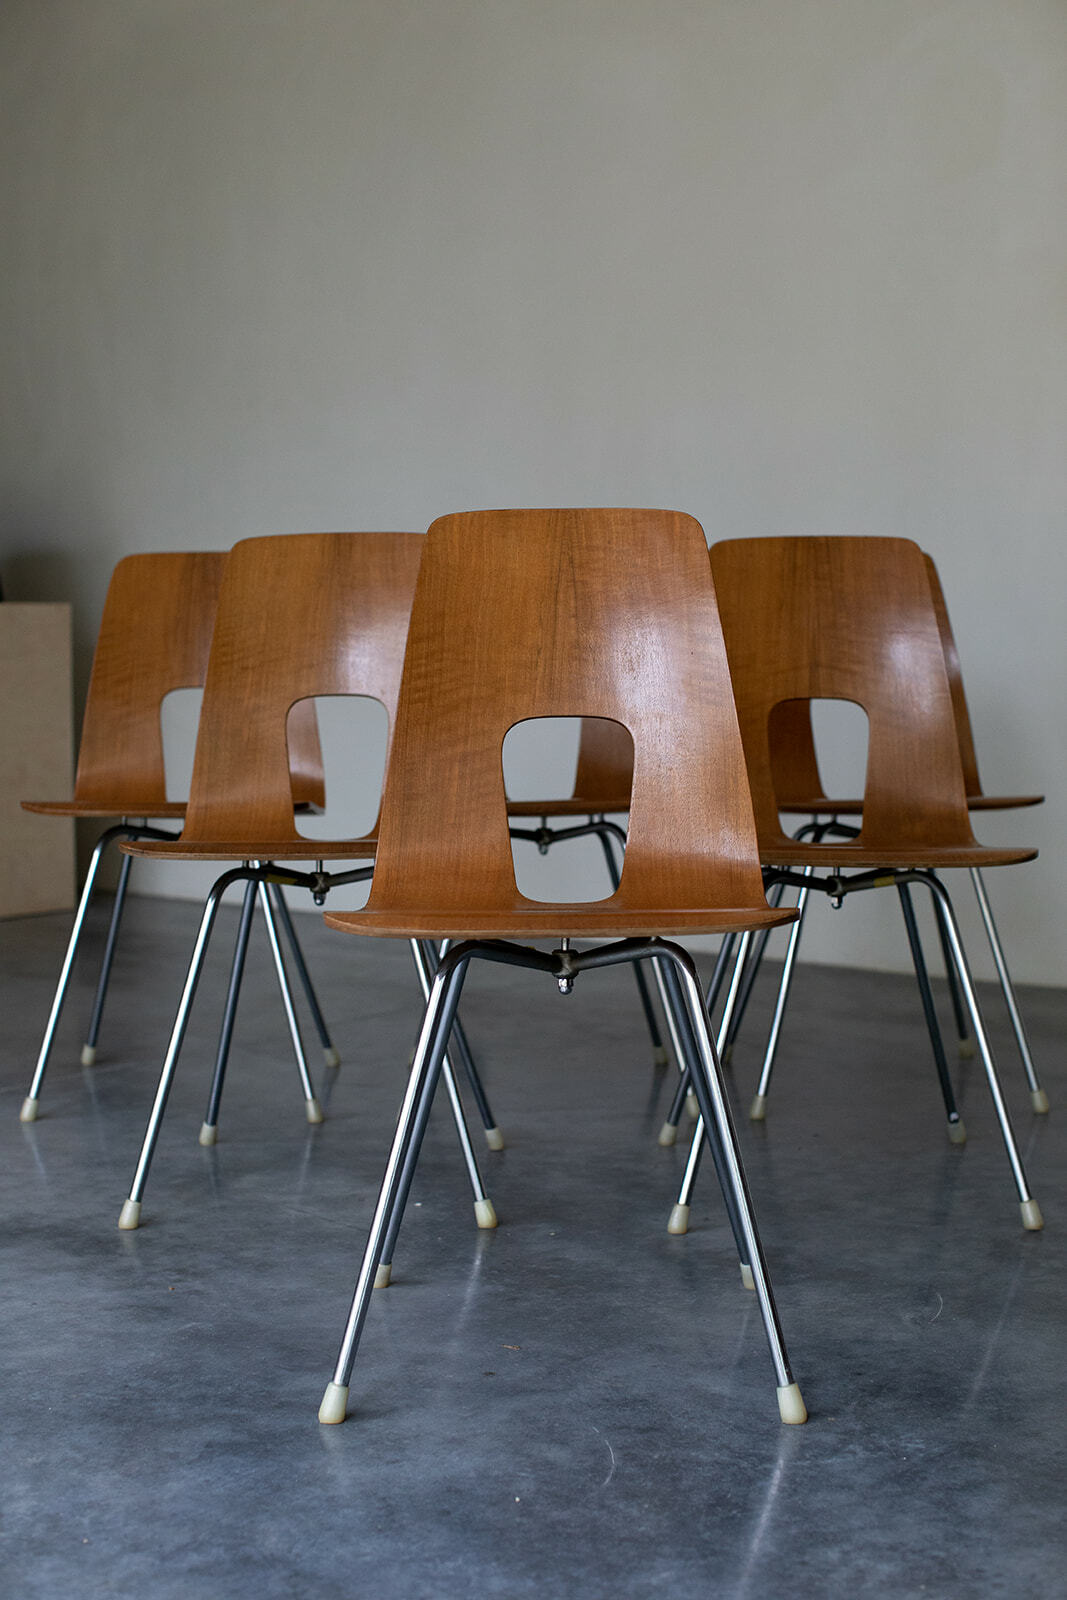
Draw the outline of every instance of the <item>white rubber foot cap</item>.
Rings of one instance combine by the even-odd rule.
[[[967,1137],[967,1133],[965,1125],[962,1120],[948,1123],[948,1136],[951,1143],[958,1145],[962,1145],[966,1143]]]
[[[198,1137],[199,1144],[204,1147],[209,1147],[214,1146],[217,1142],[218,1134],[217,1125],[211,1125],[206,1123],[202,1124]]]
[[[976,1045],[974,1039],[969,1036],[958,1041],[958,1057],[965,1060],[974,1058],[976,1051]]]
[[[477,1225],[480,1229],[495,1229],[498,1225],[498,1219],[490,1199],[486,1198],[475,1202],[474,1208]]]
[[[701,1116],[699,1102],[695,1093],[691,1092],[686,1095],[685,1109],[689,1118],[695,1122]]]
[[[322,1424],[339,1424],[345,1420],[349,1390],[347,1386],[330,1382],[327,1386],[318,1413],[318,1421]]]
[[[804,1424],[809,1418],[798,1384],[794,1382],[787,1386],[782,1386],[777,1389],[780,1416],[783,1423],[793,1425]]]
[[[668,1233],[674,1235],[683,1235],[687,1233],[689,1224],[690,1206],[677,1203],[672,1208],[667,1227]]]
[[[741,1264],[740,1270],[743,1287],[750,1291],[755,1291],[755,1281],[750,1264]]]
[[[320,1104],[317,1098],[313,1097],[306,1101],[306,1108],[307,1120],[309,1124],[316,1125],[323,1123],[324,1119],[324,1115]]]
[[[97,1057],[97,1052],[96,1047],[86,1044],[82,1047],[80,1059],[83,1067],[91,1067],[95,1065]]]
[[[669,1064],[669,1056],[666,1047],[661,1044],[653,1048],[653,1061],[655,1066],[659,1067],[663,1067]]]
[[[1037,1231],[1043,1229],[1043,1218],[1038,1204],[1036,1200],[1031,1199],[1020,1203],[1020,1207],[1024,1228],[1030,1231]]]
[[[376,1270],[373,1288],[378,1289],[388,1287],[391,1282],[391,1263],[380,1263]]]
[[[141,1211],[141,1202],[128,1198],[124,1203],[121,1211],[118,1226],[120,1230],[133,1230],[139,1227]]]
[[[37,1120],[39,1103],[38,1099],[31,1097],[27,1097],[23,1102],[20,1112],[20,1121],[24,1123],[30,1123]]]
[[[336,1048],[332,1046],[324,1047],[323,1054],[325,1065],[331,1068],[336,1068],[340,1066],[341,1062],[341,1058]]]
[[[505,1142],[502,1134],[499,1128],[493,1127],[484,1129],[486,1143],[488,1148],[493,1151],[502,1151],[505,1147]]]
[[[752,1100],[749,1110],[749,1118],[753,1121],[761,1121],[766,1119],[767,1096],[762,1094],[757,1093]]]
[[[1038,1114],[1044,1114],[1049,1112],[1050,1107],[1047,1094],[1043,1089],[1039,1088],[1030,1092],[1030,1096],[1031,1106],[1033,1111]]]
[[[668,1148],[674,1146],[677,1140],[677,1126],[666,1120],[659,1131],[658,1138],[658,1143],[661,1147]]]

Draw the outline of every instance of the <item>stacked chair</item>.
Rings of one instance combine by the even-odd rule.
[[[935,898],[952,965],[985,1074],[1010,1165],[1025,1229],[1042,1227],[1041,1211],[1029,1191],[949,896],[939,874],[950,867],[977,870],[1033,860],[1035,850],[983,847],[973,836],[944,649],[925,557],[911,541],[873,538],[779,538],[725,541],[712,548],[712,567],[732,674],[767,883],[821,891],[837,902],[872,888],[924,885]],[[776,710],[817,699],[842,699],[860,704],[869,720],[868,764],[858,826],[843,837],[788,838],[782,830],[772,755]],[[702,1136],[698,1125],[683,1187],[670,1224],[672,1231],[684,1232]],[[945,1102],[951,1120],[955,1108],[949,1085]]]
[[[381,1261],[390,1260],[465,975],[472,960],[501,962],[530,970],[567,993],[583,974],[614,963],[653,959],[673,974],[666,992],[676,1028],[691,1046],[693,1084],[707,1125],[743,1267],[750,1271],[774,1365],[781,1418],[793,1424],[806,1420],[804,1405],[789,1366],[695,966],[675,937],[758,929],[784,923],[794,914],[767,906],[743,755],[702,530],[691,518],[674,513],[616,510],[485,512],[442,518],[429,531],[417,588],[384,795],[373,882],[365,911],[327,913],[328,925],[350,934],[451,941],[434,977],[407,1089],[336,1366],[318,1414],[323,1423],[339,1423],[346,1413],[352,1365]],[[519,720],[556,716],[605,718],[627,728],[635,748],[628,845],[618,888],[603,901],[564,904],[530,901],[516,888],[501,760],[503,736]],[[596,940],[591,949],[575,949],[575,938]]]
[[[73,796],[66,801],[23,801],[24,808],[38,814],[85,819],[123,819],[102,832],[93,850],[31,1084],[19,1114],[25,1123],[37,1120],[41,1090],[102,861],[111,845],[126,839],[171,839],[175,835],[151,825],[149,819],[182,818],[186,804],[167,797],[161,718],[162,702],[173,690],[203,687],[220,588],[227,557],[222,551],[133,554],[118,563],[110,580],[97,641],[84,716]],[[300,810],[313,810],[323,803],[322,763],[313,704],[301,707],[291,738],[291,797]],[[131,860],[122,862],[90,1022],[81,1056],[83,1066],[95,1065],[102,1016],[127,893]],[[297,961],[328,1060],[337,1059],[302,961]]]
[[[201,711],[188,806],[179,839],[128,838],[123,850],[155,859],[234,863],[217,878],[207,897],[134,1178],[118,1224],[125,1231],[139,1226],[145,1187],[191,1009],[222,896],[233,884],[244,884],[244,899],[220,1049],[199,1141],[210,1146],[216,1139],[226,1060],[252,911],[258,895],[277,952],[270,898],[284,887],[304,888],[321,905],[333,887],[370,878],[376,838],[309,839],[296,830],[291,792],[289,744],[296,710],[317,696],[358,695],[377,698],[393,720],[412,595],[424,540],[421,534],[366,532],[280,536],[240,541],[230,553],[222,582]],[[480,1227],[496,1226],[495,1212],[483,1186],[450,1065],[445,1071]],[[308,1121],[321,1122],[322,1110],[306,1063],[295,1015],[288,1009]],[[458,1026],[454,1038],[470,1074],[491,1149],[502,1142]],[[438,953],[417,940],[413,947],[420,981],[428,987]],[[326,871],[325,861],[364,862],[340,871]]]

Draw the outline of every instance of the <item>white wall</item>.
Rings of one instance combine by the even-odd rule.
[[[354,526],[423,528],[438,512],[482,505],[611,502],[674,506],[698,515],[710,537],[779,532],[906,533],[936,555],[951,604],[988,788],[1046,788],[1055,798],[1042,812],[981,822],[984,837],[1039,842],[1042,864],[999,874],[993,886],[1020,977],[1062,983],[1067,733],[1062,709],[1067,265],[1067,12],[1059,0],[568,0],[8,0],[0,13],[4,303],[0,571],[10,598],[74,599],[83,677],[109,567],[130,549],[223,546],[251,533]],[[895,915],[871,900],[811,931],[808,956],[893,966],[903,957]],[[181,894],[191,879],[155,876],[141,882]]]

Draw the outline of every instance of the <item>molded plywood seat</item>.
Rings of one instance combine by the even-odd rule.
[[[763,888],[743,757],[702,530],[691,518],[667,512],[605,510],[484,512],[442,518],[430,529],[414,604],[396,727],[386,780],[374,880],[365,911],[328,913],[327,924],[346,933],[455,940],[437,972],[335,1374],[319,1412],[324,1423],[343,1420],[354,1353],[382,1258],[390,1261],[452,1017],[470,960],[502,961],[540,971],[566,994],[583,971],[648,956],[670,967],[677,1024],[693,1045],[694,1084],[709,1125],[743,1265],[756,1290],[775,1366],[782,1418],[795,1423],[806,1415],[786,1357],[722,1086],[704,1002],[690,957],[661,936],[773,926],[793,916],[768,907]],[[627,728],[635,747],[629,837],[619,888],[599,902],[543,904],[519,893],[514,874],[500,752],[507,730],[522,719],[553,717],[607,718]],[[549,938],[558,945],[550,954],[530,947],[527,941]],[[577,951],[573,938],[618,941]]]

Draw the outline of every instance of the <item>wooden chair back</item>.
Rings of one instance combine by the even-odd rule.
[[[900,849],[915,846],[977,847],[970,826],[952,698],[925,558],[916,544],[903,539],[799,537],[727,540],[712,547],[711,559],[741,723],[762,850],[787,842],[781,829],[771,737],[801,717],[794,703],[820,699],[845,699],[859,704],[869,717],[868,757],[859,844],[871,848]]]
[[[110,580],[95,651],[82,727],[72,809],[131,815],[174,816],[184,813],[185,802],[167,800],[161,709],[165,697],[176,689],[199,688],[204,684],[220,588],[227,555],[217,550],[180,553],[138,553],[119,561]],[[292,797],[297,806],[317,808],[324,804],[324,774],[314,705],[299,708],[293,744]]]
[[[514,875],[502,766],[502,745],[509,728],[526,719],[560,716],[611,719],[630,731],[634,753],[629,839],[619,891],[598,906],[627,915],[664,907],[766,907],[743,757],[703,533],[692,517],[666,511],[616,510],[480,511],[441,518],[429,529],[414,604],[397,721],[385,786],[376,868],[365,920],[382,911],[394,920],[429,909],[457,928],[476,926],[482,913],[551,910],[518,894]]]
[[[424,540],[421,534],[368,532],[284,535],[243,540],[231,550],[222,582],[201,713],[188,808],[178,849],[200,841],[232,846],[236,858],[248,842],[279,856],[291,845],[307,856],[310,842],[295,831],[289,772],[294,741],[291,708],[316,696],[359,695],[377,698],[394,717],[411,600]],[[314,842],[314,853],[328,856],[329,849]]]

